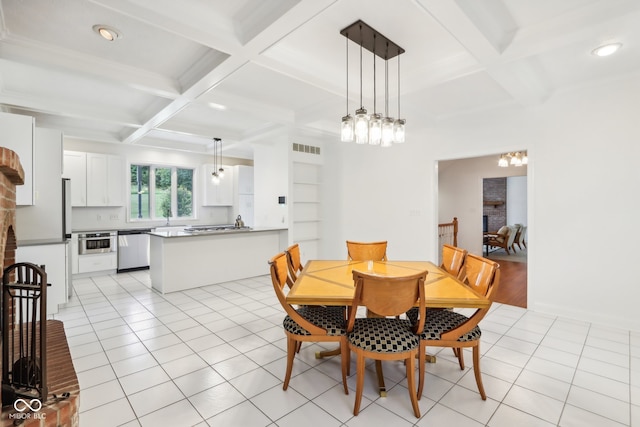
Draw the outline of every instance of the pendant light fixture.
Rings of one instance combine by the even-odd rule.
[[[511,152],[502,154],[499,159],[498,164],[499,167],[515,166],[517,167],[529,164],[528,163],[528,158],[527,151],[520,151],[516,152]]]
[[[394,134],[393,139],[395,143],[405,143],[405,127],[406,119],[401,119],[400,110],[400,58],[399,54],[397,58],[398,68],[397,78],[398,88],[397,94],[398,106],[398,117],[395,121],[393,127],[393,132]]]
[[[402,54],[405,50],[359,19],[339,32],[347,38],[347,115],[342,117],[341,134],[341,141],[350,142],[354,140],[359,144],[381,145],[387,148],[395,142],[405,142],[404,133],[405,120],[399,118],[395,120],[389,116],[388,104],[389,98],[388,79],[388,61],[393,58]],[[352,122],[348,111],[348,98],[349,94],[348,87],[349,76],[348,57],[348,45],[350,40],[358,44],[360,48],[360,106],[355,112],[355,117]],[[362,54],[363,48],[373,52],[373,113],[369,116],[363,102],[363,69]],[[377,111],[376,57],[384,58],[385,64],[385,115],[384,119]],[[399,96],[400,82],[399,61],[398,64],[398,117],[400,117],[400,103]]]
[[[219,163],[218,154],[219,150],[221,150],[221,146],[222,142],[220,138],[213,138],[214,144],[214,165],[211,179],[213,184],[218,185],[221,179],[224,175],[224,170]]]
[[[341,142],[353,142],[354,138],[354,122],[353,118],[349,113],[349,74],[348,70],[349,60],[348,52],[349,44],[349,39],[347,35],[346,42],[346,67],[347,71],[346,76],[346,108],[347,112],[346,116],[342,116],[341,133]]]
[[[363,86],[362,77],[363,76],[362,69],[362,25],[360,25],[360,95],[360,108],[356,110],[355,119],[355,140],[357,144],[365,144],[369,142],[369,117],[366,110],[363,105],[362,96],[362,84]]]
[[[393,140],[393,128],[394,120],[389,116],[388,111],[388,100],[389,96],[388,89],[388,61],[385,61],[385,116],[382,122],[382,134],[381,147],[388,147],[392,146]],[[388,50],[388,44],[387,47]]]
[[[380,114],[377,113],[376,106],[377,97],[376,84],[376,56],[374,52],[373,59],[373,92],[374,96],[373,99],[373,109],[374,113],[370,116],[369,123],[369,144],[374,145],[378,145],[381,143],[382,131],[382,120]],[[375,40],[376,36],[374,33],[374,47],[375,45]]]

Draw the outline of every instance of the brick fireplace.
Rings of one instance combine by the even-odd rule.
[[[3,406],[0,423],[1,427],[19,425],[26,427],[54,427],[75,427],[79,425],[79,386],[69,350],[62,322],[54,320],[47,320],[47,334],[46,341],[47,357],[46,362],[49,393],[41,408],[37,408],[37,404],[30,405],[38,410],[29,409],[23,404]],[[6,147],[0,147],[0,248],[2,272],[6,267],[15,263],[15,255],[17,244],[15,235],[16,223],[16,186],[24,184],[24,172],[17,154]],[[2,347],[5,343],[0,346],[0,357],[2,354]]]

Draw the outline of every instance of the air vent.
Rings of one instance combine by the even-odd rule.
[[[295,143],[293,143],[293,151],[304,153],[320,155],[320,147],[313,146]]]

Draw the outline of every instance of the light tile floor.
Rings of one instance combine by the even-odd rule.
[[[376,393],[373,367],[368,367],[361,412],[356,418],[352,414],[355,384],[355,365],[348,380],[351,394],[343,395],[338,358],[318,360],[313,355],[322,348],[317,344],[305,344],[296,359],[289,390],[282,391],[285,362],[285,341],[281,323],[284,315],[267,276],[162,295],[150,289],[149,271],[75,279],[73,299],[54,317],[63,321],[81,388],[80,421],[82,426],[350,426],[505,426],[619,426],[640,425],[640,333],[544,315],[506,305],[496,304],[482,322],[482,372],[488,399],[482,402],[476,388],[469,351],[465,351],[467,367],[461,371],[449,348],[437,353],[437,363],[427,365],[425,394],[420,401],[421,419],[414,418],[407,392],[403,364],[388,361],[384,367],[388,396],[382,399]]]

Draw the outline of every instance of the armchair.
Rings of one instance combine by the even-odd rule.
[[[497,232],[493,233],[485,233],[485,244],[490,247],[502,248],[509,254],[510,254],[509,250],[512,249],[517,231],[514,227],[506,226],[502,226]]]

